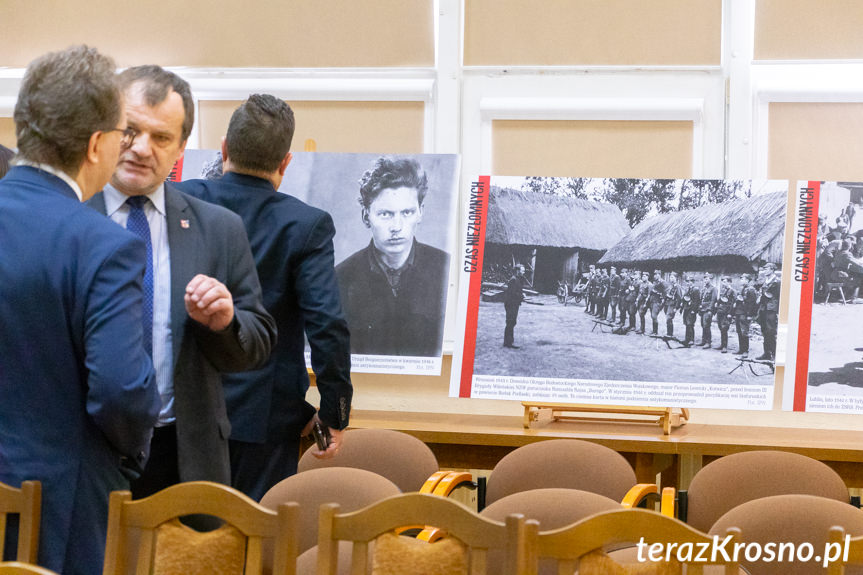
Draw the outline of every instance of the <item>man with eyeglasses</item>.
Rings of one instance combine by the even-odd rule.
[[[264,308],[257,273],[242,219],[228,210],[183,194],[166,180],[177,160],[181,158],[195,118],[189,83],[157,66],[140,66],[125,70],[119,78],[126,97],[128,126],[132,129],[109,186],[90,201],[91,206],[142,237],[149,246],[144,284],[145,291],[144,320],[145,345],[152,355],[162,404],[151,447],[151,457],[141,477],[132,482],[133,497],[140,498],[182,481],[206,480],[230,484],[228,441],[230,431],[221,379],[222,373],[255,369],[268,358],[277,334],[274,321]]]
[[[0,397],[0,481],[17,488],[25,479],[41,481],[41,523],[38,564],[60,573],[100,574],[106,536],[109,492],[129,488],[128,476],[145,465],[151,432],[160,408],[151,360],[142,347],[142,279],[144,275],[145,243],[80,203],[103,187],[114,171],[126,125],[122,95],[116,83],[114,62],[91,48],[80,46],[46,55],[31,63],[24,77],[14,111],[18,148],[16,164],[0,182]],[[9,560],[17,547],[8,537],[5,548]]]

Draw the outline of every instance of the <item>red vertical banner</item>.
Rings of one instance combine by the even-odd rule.
[[[462,360],[459,397],[471,397],[472,379],[475,357],[479,307],[481,295],[482,274],[490,184],[490,176],[481,176],[471,187],[467,217],[465,249],[463,267],[469,278]]]
[[[818,221],[818,213],[821,181],[808,181],[806,187],[799,189],[797,231],[795,245],[795,280],[800,283],[800,299],[796,357],[796,369],[794,383],[793,411],[806,411],[808,371],[814,290],[816,281],[816,265]]]
[[[178,182],[182,181],[183,165],[184,160],[184,156],[181,156],[177,161],[173,167],[168,177],[168,181],[174,182]]]

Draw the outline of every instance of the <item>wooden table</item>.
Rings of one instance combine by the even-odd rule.
[[[556,438],[576,438],[602,444],[623,454],[634,467],[638,481],[652,483],[660,473],[662,486],[671,486],[686,489],[692,476],[705,464],[721,456],[744,451],[763,449],[779,449],[803,454],[825,462],[839,473],[849,487],[863,487],[863,432],[859,431],[688,424],[665,436],[655,425],[564,421],[534,423],[530,429],[523,429],[522,417],[431,413],[416,413],[358,410],[351,413],[351,428],[384,428],[398,430],[419,438],[431,447],[442,468],[463,469],[492,469],[501,458],[516,448],[533,442]]]

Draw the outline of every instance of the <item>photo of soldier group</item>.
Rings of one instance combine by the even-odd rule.
[[[863,340],[860,336],[860,327],[863,322],[863,300],[860,296],[863,282],[863,205],[863,182],[820,182],[817,191],[817,219],[812,214],[811,221],[818,221],[814,241],[814,287],[811,299],[800,297],[800,316],[808,317],[812,327],[808,333],[800,333],[795,323],[788,327],[798,333],[800,352],[793,369],[786,370],[792,378],[796,375],[795,389],[806,392],[806,402],[795,401],[795,410],[841,412],[863,412]],[[812,185],[804,182],[798,185],[803,189],[813,189]],[[798,227],[798,238],[806,237]],[[800,318],[794,317],[792,322],[798,322]]]
[[[646,382],[773,386],[787,199],[787,181],[611,179],[493,177],[489,197],[473,374],[556,382]]]

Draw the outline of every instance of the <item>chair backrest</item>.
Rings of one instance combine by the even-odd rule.
[[[160,572],[157,563],[186,565],[177,572],[190,573],[191,566],[203,573],[226,572],[226,562],[237,562],[240,574],[253,575],[263,573],[263,543],[275,540],[274,575],[294,574],[297,554],[296,537],[299,510],[296,504],[284,504],[274,511],[260,505],[245,495],[225,485],[200,481],[174,485],[143,499],[132,501],[130,491],[111,492],[110,499],[104,575],[123,575],[132,564],[136,573]],[[214,531],[199,533],[173,520],[187,515],[209,515],[223,520],[227,524]],[[224,557],[225,548],[238,545],[240,557]],[[177,556],[160,554],[162,547],[177,548]],[[178,545],[169,545],[171,535],[185,539]]]
[[[29,563],[35,563],[37,559],[41,513],[41,484],[37,481],[23,481],[20,488],[16,488],[0,483],[0,559],[4,553],[4,543],[6,538],[7,514],[18,514],[17,548],[16,557],[18,561]]]
[[[636,563],[640,568],[631,572],[647,573],[646,567],[653,566],[651,573],[680,573],[680,566],[686,564],[686,575],[699,575],[706,565],[725,565],[725,575],[738,575],[737,563],[718,554],[714,558],[709,551],[713,539],[678,520],[655,512],[642,509],[621,509],[600,513],[586,518],[572,525],[558,529],[540,532],[538,523],[530,519],[526,524],[527,564],[526,575],[536,575],[538,559],[556,560],[558,573],[573,573],[577,567],[580,575],[607,575],[630,572],[605,555],[604,550],[627,544],[637,546]],[[702,556],[698,556],[701,548],[709,550]]]
[[[817,496],[792,494],[766,497],[746,502],[732,509],[719,518],[708,533],[721,536],[730,528],[739,529],[741,544],[758,543],[763,551],[762,556],[756,559],[754,552],[748,557],[741,551],[740,565],[748,570],[751,575],[820,574],[825,573],[823,552],[829,539],[829,530],[834,526],[840,526],[853,536],[863,535],[863,511],[847,503]],[[767,553],[767,543],[773,543],[772,549],[775,557],[769,557]]]
[[[54,571],[29,563],[20,562],[0,562],[0,575],[59,575]]]
[[[829,531],[830,559],[839,558],[830,563],[827,568],[827,575],[863,575],[863,536],[852,537],[843,527],[833,526]]]
[[[687,492],[687,510],[686,522],[699,530],[706,531],[725,513],[736,506],[751,500],[774,495],[793,494],[815,495],[845,502],[849,501],[848,490],[840,476],[824,463],[806,456],[790,452],[759,450],[738,453],[722,457],[710,463],[695,474]]]
[[[540,531],[546,531],[560,528],[601,512],[621,509],[621,503],[599,494],[579,490],[558,488],[544,488],[514,493],[499,499],[481,511],[481,516],[498,521],[504,521],[506,517],[512,514],[521,514],[528,520],[538,521]],[[539,573],[546,575],[557,573],[554,563],[549,560],[541,560],[539,566]],[[491,552],[489,558],[491,566],[495,568],[502,559],[500,554]]]
[[[494,575],[515,575],[524,572],[525,522],[523,516],[511,515],[502,523],[482,517],[458,502],[428,494],[410,493],[391,497],[354,512],[342,513],[337,503],[321,506],[319,522],[318,555],[318,573],[332,575],[338,573],[339,541],[352,541],[351,557],[353,574],[368,573],[370,543],[376,542],[371,564],[389,565],[385,572],[408,575],[423,550],[433,551],[434,546],[456,544],[446,558],[454,562],[446,573],[468,573],[478,575],[489,573],[487,558],[490,549],[504,550],[507,558],[503,569]],[[445,530],[448,536],[435,543],[428,543],[387,533],[398,527],[416,524],[434,525]],[[419,553],[410,556],[400,551],[382,557],[384,541],[388,546],[402,544]],[[464,564],[456,566],[460,557],[464,557]]]
[[[302,456],[298,464],[298,473],[314,469],[333,467],[350,467],[368,470],[387,478],[397,485],[402,492],[419,491],[428,477],[439,469],[437,460],[430,448],[420,440],[408,434],[388,429],[353,429],[344,433],[342,446],[337,456],[330,459],[319,459],[310,454],[316,447],[309,448]]]
[[[317,543],[318,510],[323,503],[339,503],[343,511],[352,511],[365,507],[370,504],[400,493],[399,488],[390,480],[370,471],[352,468],[332,467],[307,471],[288,477],[271,488],[260,501],[262,506],[273,509],[286,502],[299,502],[299,530],[297,538],[298,552],[302,553]]]
[[[629,490],[637,483],[634,470],[624,457],[610,448],[590,442],[572,439],[555,439],[525,445],[508,454],[495,465],[487,481],[486,504],[490,504],[505,496],[522,491],[543,488],[565,488],[582,490],[600,494],[620,502]]]

